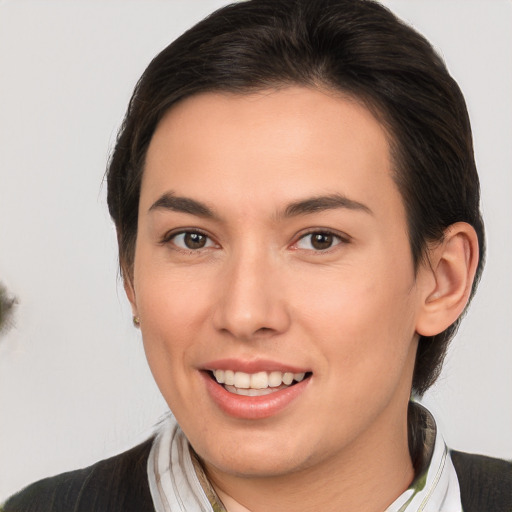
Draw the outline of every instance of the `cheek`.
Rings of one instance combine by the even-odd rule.
[[[182,277],[177,273],[153,271],[148,267],[139,273],[137,283],[137,305],[141,320],[141,328],[144,346],[149,365],[159,385],[162,378],[167,379],[176,378],[177,370],[189,367],[186,363],[190,358],[192,350],[198,350],[198,344],[209,338],[202,333],[208,313],[208,293],[204,283]]]
[[[352,268],[345,272],[330,276],[319,277],[306,283],[302,293],[296,292],[297,319],[319,344],[324,356],[330,363],[326,367],[330,370],[334,369],[339,375],[350,376],[354,379],[363,380],[371,373],[373,377],[378,372],[398,373],[402,368],[414,337],[414,293],[411,287],[413,274],[401,280],[387,272],[387,265],[373,264],[373,272],[362,271]]]
[[[398,396],[406,400],[409,394],[415,357],[415,338],[410,305],[398,289],[391,290],[377,282],[355,283],[347,280],[344,286],[323,287],[323,291],[310,295],[309,308],[304,307],[308,312],[303,327],[314,341],[313,350],[320,356],[316,359],[321,361],[317,374],[319,386],[328,398],[328,405],[324,402],[312,406],[312,415],[321,417],[327,407],[336,418],[333,424],[332,436],[338,436],[335,425],[348,424],[366,424]],[[412,321],[404,321],[408,316]],[[326,300],[328,294],[331,300]]]
[[[146,323],[158,330],[163,329],[172,334],[175,326],[178,333],[183,326],[193,328],[196,323],[192,320],[201,316],[206,307],[208,301],[210,281],[191,269],[172,268],[168,262],[142,254],[135,275],[137,306],[142,319],[146,319]]]
[[[186,419],[183,415],[188,409],[187,404],[194,403],[195,388],[190,385],[195,370],[193,365],[194,357],[202,350],[203,344],[212,337],[203,334],[206,305],[201,299],[203,295],[186,283],[147,273],[141,281],[138,291],[138,305],[141,321],[141,332],[147,361],[154,379],[170,409],[186,424]]]

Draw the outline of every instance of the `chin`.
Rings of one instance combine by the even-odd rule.
[[[274,434],[273,436],[263,436],[259,438],[252,435],[246,436],[251,439],[243,439],[231,437],[224,443],[220,440],[213,443],[205,439],[203,443],[192,444],[196,452],[207,466],[217,471],[235,476],[248,478],[255,477],[262,478],[283,476],[306,468],[312,464],[308,455],[308,447],[296,437],[291,439],[289,435],[286,443],[282,437]]]
[[[282,453],[274,457],[262,456],[263,451],[258,457],[239,456],[231,457],[228,459],[224,458],[220,461],[214,460],[204,460],[207,468],[213,468],[222,473],[242,478],[274,478],[287,475],[301,470],[306,468],[308,464],[303,464],[288,457]]]

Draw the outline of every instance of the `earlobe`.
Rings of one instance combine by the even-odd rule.
[[[448,328],[462,313],[469,299],[477,267],[479,254],[478,245],[478,238],[474,229],[471,225],[463,222],[458,222],[446,229],[444,239],[429,250],[429,262],[419,271],[423,274],[419,279],[419,283],[422,288],[422,295],[419,314],[417,319],[416,328],[417,333],[424,336],[434,336]]]

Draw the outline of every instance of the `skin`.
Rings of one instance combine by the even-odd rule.
[[[403,202],[392,177],[388,135],[370,112],[354,100],[321,90],[294,87],[248,95],[207,93],[188,98],[172,108],[159,124],[148,149],[141,191],[133,276],[126,280],[126,291],[140,322],[147,358],[156,382],[194,449],[202,459],[208,475],[230,511],[307,510],[383,510],[407,488],[414,476],[407,444],[406,416],[419,333],[440,332],[454,320],[465,304],[475,263],[476,239],[470,227],[460,222],[431,254],[430,264],[413,269]],[[208,362],[226,358],[252,363],[264,359],[308,370],[312,374],[297,397],[277,413],[258,419],[237,418],[223,411],[208,393],[203,370]],[[352,200],[351,204],[285,215],[290,204],[333,194]],[[186,212],[157,201],[165,194],[193,199],[211,210],[212,218],[200,212]],[[184,231],[206,234],[204,248],[186,248]],[[313,245],[310,232],[333,234],[331,247],[321,250]]]

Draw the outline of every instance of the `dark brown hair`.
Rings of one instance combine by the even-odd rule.
[[[166,48],[151,62],[136,86],[107,170],[109,210],[117,228],[121,267],[125,278],[132,278],[140,188],[146,151],[158,123],[172,105],[188,96],[208,91],[223,91],[243,94],[260,90],[295,85],[326,88],[344,93],[361,101],[373,112],[391,136],[391,150],[394,163],[394,177],[406,207],[411,251],[416,267],[426,254],[428,242],[442,240],[445,228],[458,221],[469,222],[477,231],[480,248],[480,259],[473,288],[474,292],[482,270],[485,250],[483,225],[479,208],[479,182],[474,160],[470,124],[463,95],[438,55],[423,37],[398,19],[382,5],[370,0],[253,0],[229,5],[217,11],[193,27]],[[449,342],[458,327],[459,320],[437,336],[420,339],[412,388],[420,395],[436,381]]]

